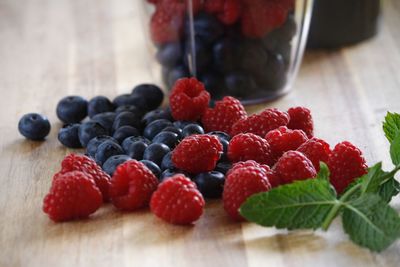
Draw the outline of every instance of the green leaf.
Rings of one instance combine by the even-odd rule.
[[[385,118],[385,120],[383,124],[383,129],[388,140],[389,140],[390,144],[399,132],[400,134],[400,114],[388,112]]]
[[[393,197],[400,193],[400,183],[393,178],[389,180],[381,185],[378,192],[379,196],[383,199],[382,200],[388,203],[390,202]]]
[[[316,179],[320,179],[329,181],[330,172],[328,167],[326,163],[322,162],[320,162],[320,170],[316,177]]]
[[[400,163],[400,132],[399,132],[392,141],[390,147],[390,154],[392,161],[395,166],[398,166]]]
[[[400,219],[396,211],[383,201],[379,196],[372,194],[365,194],[359,198],[344,204],[345,207],[342,218],[344,230],[350,237],[353,242],[361,246],[366,247],[373,251],[382,251],[393,243],[400,235]]]
[[[382,163],[380,162],[369,168],[368,173],[363,176],[360,178],[361,186],[361,192],[362,194],[369,193],[375,193],[379,191],[379,188],[385,177],[383,176],[386,174],[382,169]]]
[[[315,229],[320,227],[332,207],[339,204],[336,198],[336,193],[331,187],[327,179],[310,179],[302,181],[298,181],[291,184],[280,186],[267,192],[256,194],[247,199],[240,209],[240,213],[248,220],[264,226],[274,226],[278,228],[297,229],[306,229],[310,228]],[[326,171],[324,167],[320,176],[323,177]]]

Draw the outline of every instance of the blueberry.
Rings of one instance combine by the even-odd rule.
[[[193,122],[189,121],[175,121],[174,123],[173,121],[173,125],[178,128],[182,129],[188,125],[193,124]]]
[[[224,174],[220,172],[214,171],[210,171],[212,172],[201,173],[197,175],[194,177],[194,181],[196,184],[198,189],[202,194],[204,197],[209,198],[217,198],[221,197],[225,180]]]
[[[161,170],[172,169],[176,168],[175,167],[172,161],[172,151],[168,153],[163,157],[163,158],[160,166]]]
[[[144,164],[157,178],[160,177],[161,173],[161,170],[158,165],[151,161],[147,160],[141,160],[140,162]]]
[[[124,150],[124,151],[128,151],[131,144],[132,144],[139,141],[143,142],[148,145],[151,144],[151,141],[146,138],[142,136],[130,136],[132,137],[128,137],[122,142],[122,146]]]
[[[189,177],[189,175],[181,171],[174,169],[167,169],[163,171],[159,178],[160,182],[162,182],[173,176],[177,174],[182,174],[186,176],[187,177]]]
[[[133,88],[132,93],[132,95],[138,97],[143,101],[144,101],[146,106],[148,110],[153,110],[160,106],[164,98],[164,94],[160,87],[157,86],[153,84],[140,84]]]
[[[166,131],[162,131],[155,136],[152,141],[154,143],[159,143],[167,145],[170,149],[174,149],[175,147],[179,142],[179,136],[175,133]]]
[[[80,124],[65,124],[59,131],[58,135],[58,139],[60,143],[67,147],[72,148],[81,148],[82,146],[79,140],[79,136],[78,135]]]
[[[230,138],[229,134],[226,133],[221,131],[213,131],[206,134],[213,135],[217,136],[220,140],[223,139],[229,141],[230,141],[231,137]]]
[[[143,159],[143,155],[148,146],[148,144],[142,141],[137,141],[135,142],[130,144],[130,145],[126,151],[125,149],[126,154],[130,156],[133,159],[137,160],[141,160]]]
[[[112,126],[116,117],[116,113],[112,112],[104,112],[106,113],[102,113],[95,115],[92,119],[92,121],[98,122],[101,125],[108,131],[111,132],[112,130]]]
[[[142,128],[141,121],[141,117],[134,114],[134,113],[127,111],[123,112],[121,112],[121,113],[117,115],[115,119],[112,127],[114,131],[123,126],[131,126],[135,128],[140,129]]]
[[[182,132],[183,138],[187,137],[191,135],[198,134],[204,134],[204,130],[200,125],[196,124],[189,124],[183,128]]]
[[[128,137],[135,136],[139,136],[140,134],[140,132],[135,128],[131,126],[123,126],[119,128],[114,132],[113,137],[115,139],[120,143],[121,143]]]
[[[224,38],[215,43],[213,47],[213,62],[218,70],[224,72],[228,72],[236,69],[240,67],[241,52],[242,50],[239,43],[235,40],[226,38]]]
[[[268,61],[269,55],[268,50],[266,50],[260,42],[252,41],[254,42],[247,42],[245,45],[242,60],[242,66],[244,70],[253,75],[257,77],[265,75],[265,68]]]
[[[87,121],[89,122],[82,123],[79,128],[78,134],[80,142],[83,147],[86,147],[89,141],[95,137],[103,135],[108,135],[108,131],[99,123],[94,121]]]
[[[87,100],[79,96],[68,96],[62,99],[61,99],[57,105],[56,112],[58,117],[62,122],[67,123],[77,123],[81,121],[87,116],[87,112],[88,104]]]
[[[88,108],[87,106],[89,118],[90,117],[91,118],[97,114],[108,112],[112,112],[114,110],[114,106],[108,98],[104,96],[97,96],[93,98],[88,102]]]
[[[125,155],[116,155],[109,157],[104,163],[102,167],[105,172],[111,176],[113,175],[117,167],[127,161],[132,159],[129,156]]]
[[[195,36],[203,41],[208,44],[212,43],[221,36],[224,32],[224,27],[220,21],[214,16],[204,12],[201,12],[196,15],[193,23]],[[186,32],[189,33],[189,27],[190,25],[187,20],[185,25],[186,27]]]
[[[111,141],[117,143],[117,142],[114,138],[110,136],[102,135],[103,136],[98,136],[90,140],[88,144],[87,143],[86,151],[89,157],[94,158],[98,148],[100,145],[101,144],[106,141]]]
[[[135,106],[135,102],[138,101],[130,94],[124,94],[117,96],[113,101],[114,106],[118,107],[117,108],[121,106],[131,105]]]
[[[227,93],[230,95],[235,95],[233,96],[241,97],[249,94],[256,87],[254,82],[250,76],[244,73],[238,72],[232,72],[234,73],[230,73],[225,76],[225,84],[227,89]]]
[[[174,126],[169,126],[165,127],[162,131],[163,132],[172,132],[177,134],[179,139],[182,139],[182,129],[178,128]]]
[[[122,147],[118,144],[112,141],[106,141],[99,145],[99,146],[95,154],[95,158],[96,162],[100,165],[103,165],[108,158],[115,155],[120,155],[124,154]]]
[[[172,124],[170,121],[163,119],[159,119],[152,122],[146,126],[143,132],[144,137],[149,138],[147,139],[151,140],[160,132],[165,128],[169,126],[172,126]]]
[[[225,174],[232,168],[232,164],[229,162],[218,162],[216,166],[215,171],[221,172],[221,173]]]
[[[265,72],[263,78],[262,76],[262,80],[258,80],[258,81],[263,88],[270,91],[275,91],[280,89],[286,84],[287,74],[284,60],[282,56],[283,55],[271,53],[269,56],[268,62],[265,68]]]
[[[156,120],[161,119],[171,120],[173,119],[171,114],[169,110],[167,109],[157,109],[147,113],[143,116],[142,121],[144,125],[147,125]]]
[[[35,113],[28,113],[30,114],[25,114],[20,120],[18,124],[18,129],[21,134],[28,139],[33,140],[42,140],[49,134],[51,127],[49,120],[45,116]]]
[[[215,71],[210,71],[203,74],[200,76],[200,80],[204,85],[206,89],[211,95],[213,99],[218,99],[222,98],[223,95],[225,90],[225,85],[224,80],[221,76],[221,74]]]
[[[120,114],[120,113],[128,111],[129,112],[131,112],[138,116],[143,116],[143,111],[137,108],[136,106],[132,105],[121,105],[123,106],[119,106],[115,111],[116,115]]]
[[[196,63],[196,71],[201,73],[202,72],[206,70],[212,60],[212,54],[208,46],[201,40],[196,40],[195,50],[193,51],[191,46],[188,43],[185,48],[185,54],[187,55],[191,55],[191,57],[186,56],[185,58],[184,56],[184,62],[186,66],[190,69],[189,67],[191,63],[188,58],[192,58],[192,61]]]
[[[159,63],[164,66],[171,67],[175,66],[183,56],[183,49],[181,44],[177,42],[172,42],[174,43],[168,43],[164,45],[159,48],[156,54],[156,58]]]
[[[224,162],[229,161],[228,158],[227,154],[229,143],[230,142],[224,139],[219,139],[220,142],[223,146],[223,152],[221,156],[219,161]]]
[[[178,79],[190,76],[190,75],[189,71],[187,67],[183,65],[178,65],[170,70],[168,73],[167,82],[168,87],[171,88],[172,88],[175,83]]]
[[[170,148],[166,145],[158,143],[154,143],[150,145],[149,145],[144,152],[143,157],[143,159],[152,161],[158,165],[160,165],[164,156],[169,152],[170,152]]]

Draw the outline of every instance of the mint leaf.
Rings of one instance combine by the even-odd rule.
[[[321,179],[329,181],[330,172],[328,167],[326,163],[322,162],[320,162],[320,170],[316,177],[316,179]]]
[[[375,193],[379,191],[379,188],[385,177],[383,176],[386,174],[382,169],[382,163],[380,162],[373,166],[368,169],[368,173],[363,176],[360,178],[361,186],[361,192],[362,194],[369,193]]]
[[[390,144],[394,139],[399,132],[400,134],[400,114],[388,112],[385,118],[385,120],[383,124],[383,129],[387,138],[389,140]]]
[[[391,143],[390,148],[390,154],[392,161],[395,166],[398,166],[400,163],[400,131],[394,138]]]
[[[345,207],[342,218],[344,230],[349,235],[351,240],[357,244],[368,248],[373,251],[382,251],[394,242],[400,235],[400,219],[396,211],[383,201],[379,196],[372,194],[365,194],[359,198],[344,204]]]
[[[383,199],[382,200],[388,203],[390,202],[393,197],[400,193],[400,183],[393,178],[391,179],[381,185],[378,192],[379,196]]]
[[[331,187],[328,180],[320,178],[321,179],[310,179],[302,181],[298,181],[291,184],[280,186],[267,192],[256,194],[247,199],[240,209],[240,213],[248,220],[264,226],[274,226],[278,228],[297,229],[305,229],[310,228],[315,229],[321,227],[327,215],[332,208],[340,203],[336,198],[336,193]],[[327,168],[323,167],[319,177],[325,177]]]

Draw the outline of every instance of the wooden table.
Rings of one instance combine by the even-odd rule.
[[[126,91],[135,84],[155,80],[149,71],[150,65],[141,28],[136,0],[35,0],[0,0],[0,7],[0,194],[0,266],[240,266],[400,266],[400,241],[379,255],[351,244],[343,233],[338,220],[328,233],[303,231],[289,233],[246,223],[233,223],[226,217],[219,202],[208,203],[205,214],[194,227],[182,227],[169,225],[160,221],[146,210],[132,213],[118,213],[110,206],[105,206],[87,221],[53,224],[41,211],[42,200],[49,187],[52,175],[58,170],[61,159],[71,151],[62,147],[56,139],[59,126],[54,112],[57,101],[66,94],[79,94],[89,98],[100,93],[111,97]],[[306,56],[293,92],[276,102],[251,108],[253,112],[266,106],[286,109],[294,105],[304,105],[313,109],[317,135],[334,144],[345,139],[352,141],[364,150],[369,164],[383,159],[385,167],[390,167],[388,147],[381,130],[381,122],[387,110],[400,112],[400,1],[386,0],[385,5],[385,17],[381,33],[376,39],[357,46],[330,52],[310,52]],[[42,143],[26,141],[17,133],[17,122],[21,115],[32,111],[47,114],[53,123],[53,128],[47,141]],[[393,205],[400,210],[400,202],[398,197]]]

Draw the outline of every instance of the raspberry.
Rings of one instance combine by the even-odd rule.
[[[238,167],[227,175],[224,187],[223,194],[223,205],[225,210],[232,219],[239,221],[243,219],[238,210],[239,208],[247,198],[254,194],[267,191],[271,188],[271,186],[268,179],[268,175],[263,168],[256,167],[249,164],[249,166]]]
[[[357,178],[367,173],[367,166],[364,158],[361,151],[359,149],[349,142],[345,141],[336,145],[331,154],[329,158],[327,163],[330,171],[330,181],[331,183],[339,194],[343,192],[349,184],[353,182]]]
[[[49,192],[45,197],[43,203],[43,211],[48,214],[50,219],[56,222],[66,221],[81,218],[85,218],[96,211],[102,205],[102,195],[91,177],[86,173],[78,171],[72,171],[64,174],[58,173],[56,178],[53,182]]]
[[[233,24],[239,19],[241,11],[241,4],[239,0],[206,0],[204,4],[205,11],[209,13],[216,14],[219,20],[223,23],[227,25],[229,25]]]
[[[177,12],[173,12],[174,10],[169,8],[166,6],[158,4],[156,10],[153,14],[150,21],[150,32],[151,38],[155,44],[164,44],[170,42],[178,41],[183,31],[184,10]]]
[[[64,158],[61,164],[62,168],[60,172],[61,174],[66,173],[72,171],[81,171],[89,175],[95,183],[101,192],[103,197],[104,202],[109,200],[109,192],[108,194],[110,183],[110,176],[102,170],[100,166],[96,164],[96,162],[90,158],[84,155],[70,154]]]
[[[203,126],[207,132],[216,131],[221,131],[226,133],[231,134],[231,130],[234,123],[241,119],[244,119],[248,116],[243,106],[240,101],[233,97],[227,96],[220,101],[217,101],[214,108],[208,108],[205,112],[201,119]]]
[[[233,162],[244,161],[249,160],[253,160],[259,163],[269,165],[273,164],[272,152],[268,143],[266,140],[254,134],[250,133],[244,134],[239,134],[233,137],[230,142],[228,148],[228,158]]]
[[[168,9],[172,11],[172,14],[177,13],[184,14],[188,9],[189,4],[189,0],[158,0],[158,6],[162,5],[163,6]],[[202,0],[192,0],[192,6],[193,14],[196,15],[202,8],[202,4],[203,6]]]
[[[266,134],[265,138],[270,146],[275,160],[278,160],[282,156],[284,152],[291,150],[295,150],[301,145],[308,140],[307,136],[303,131],[299,130],[289,130],[286,126],[282,126],[277,129],[271,131]]]
[[[293,107],[288,110],[288,115],[289,113],[290,118],[289,122],[287,126],[290,129],[297,129],[302,130],[306,133],[309,138],[313,138],[313,121],[310,110],[304,107]]]
[[[276,109],[265,109],[262,113],[249,116],[248,118],[242,119],[235,123],[232,128],[232,134],[235,135],[241,133],[252,133],[264,137],[268,132],[277,128],[281,126],[286,126],[289,121],[289,115],[285,112],[280,111]]]
[[[283,184],[287,184],[293,182],[297,180],[304,180],[310,178],[314,178],[317,174],[315,169],[312,163],[306,156],[301,153],[297,151],[289,151],[285,153],[282,156],[275,165],[273,169],[275,173]]]
[[[203,134],[201,135],[192,135],[183,139],[173,151],[172,154],[172,162],[177,168],[193,174],[204,172],[212,171],[215,167],[223,150],[223,147],[219,140],[216,136]]]
[[[286,20],[287,15],[289,10],[293,7],[289,2],[294,0],[287,1],[275,0],[245,0],[242,15],[242,31],[245,36],[256,38],[260,38],[264,36],[276,28],[280,27]]]
[[[183,78],[176,81],[170,96],[170,106],[173,118],[176,120],[182,120],[195,121],[199,119],[203,114],[208,106],[210,98],[210,94],[206,91],[204,85],[195,78]]]
[[[323,140],[313,137],[315,138],[310,139],[299,147],[297,150],[298,151],[304,154],[313,164],[313,165],[318,173],[320,169],[320,163],[321,161],[327,163],[329,157],[331,153],[330,145]]]
[[[111,180],[110,193],[111,201],[115,207],[121,210],[132,211],[144,207],[148,205],[152,194],[156,189],[158,184],[158,180],[150,170],[142,163],[135,160],[129,160],[117,167]]]
[[[205,204],[203,197],[193,182],[182,174],[177,174],[161,183],[158,188],[154,193],[151,199],[150,206],[152,212],[158,217],[172,224],[190,224],[199,219],[203,212]]]

